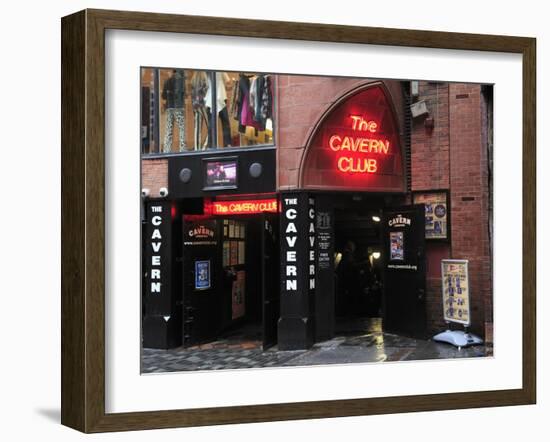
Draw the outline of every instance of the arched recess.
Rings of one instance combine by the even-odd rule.
[[[383,82],[372,82],[354,89],[332,104],[319,120],[309,138],[300,164],[299,187],[303,189],[335,190],[371,192],[405,192],[405,170],[401,145],[398,120],[390,94]]]

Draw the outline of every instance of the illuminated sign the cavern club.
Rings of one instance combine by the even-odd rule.
[[[371,153],[387,155],[390,149],[390,142],[385,139],[376,138],[378,123],[370,120],[359,115],[350,115],[351,128],[354,133],[353,135],[334,134],[329,139],[329,146],[332,151],[340,153],[337,162],[338,170],[345,173],[376,173],[378,169],[378,164],[377,159],[372,157]],[[366,155],[356,156],[346,155],[346,152],[362,153]]]
[[[276,213],[278,208],[277,202],[277,198],[269,198],[267,199],[254,199],[248,200],[226,201],[214,201],[212,204],[212,215],[232,215],[247,214],[270,213]]]
[[[402,101],[392,102],[392,97],[401,100],[400,89],[395,87],[392,95],[389,89],[379,82],[367,84],[365,88],[349,95],[332,106],[319,123],[306,149],[301,168],[301,187],[306,188],[336,190],[349,190],[367,192],[401,192],[405,190],[404,169],[401,148],[401,138],[398,117],[403,106]]]

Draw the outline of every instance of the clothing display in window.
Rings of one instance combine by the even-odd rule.
[[[258,130],[259,126],[255,120],[254,122],[252,110],[250,106],[250,89],[251,85],[249,77],[241,73],[239,80],[238,89],[239,87],[238,100],[238,108],[237,119],[239,123],[239,132],[245,134],[247,126],[253,127]]]
[[[142,68],[141,75],[142,98],[141,149],[143,153],[151,154],[155,153],[166,154],[192,150],[196,151],[232,147],[265,146],[273,143],[273,132],[274,125],[272,111],[275,76],[250,72],[218,72],[214,71],[177,68]]]
[[[239,133],[246,133],[246,127],[253,127],[256,131],[264,131],[266,128],[266,122],[268,118],[272,118],[272,83],[269,75],[248,76],[241,74],[237,85],[236,98],[231,114],[239,123]]]
[[[165,134],[163,146],[163,152],[172,152],[173,126],[175,119],[178,126],[179,138],[179,150],[184,151],[186,146],[185,135],[185,116],[184,112],[185,88],[185,82],[184,71],[181,69],[174,69],[169,78],[165,80],[162,92],[162,97],[166,111],[166,115]]]
[[[223,146],[226,147],[231,146],[231,133],[227,107],[227,95],[226,84],[231,80],[226,72],[216,72],[216,105],[218,116],[221,122],[223,138]],[[212,93],[208,93],[206,100],[206,106],[210,115],[212,108]],[[208,77],[209,90],[211,90],[211,76]]]

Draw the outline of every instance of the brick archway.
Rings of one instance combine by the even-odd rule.
[[[362,85],[350,91],[332,104],[321,117],[309,136],[300,164],[299,177],[299,187],[304,189],[335,190],[357,190],[369,192],[401,192],[405,190],[405,174],[398,120],[389,92],[383,83],[378,81]]]

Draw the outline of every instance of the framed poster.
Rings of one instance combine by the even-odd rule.
[[[449,211],[450,207],[449,202],[449,193],[445,190],[437,191],[419,191],[413,192],[413,204],[425,204],[425,217],[426,239],[431,240],[448,240],[450,235],[450,225],[451,217]]]
[[[465,34],[170,15],[116,11],[87,10],[62,19],[62,210],[65,214],[62,227],[62,423],[85,432],[93,432],[405,412],[535,403],[536,398],[535,305],[535,253],[523,255],[521,249],[535,250],[535,120],[535,40],[531,38]],[[135,369],[139,359],[140,320],[131,313],[139,310],[140,272],[139,216],[140,198],[129,198],[139,187],[140,156],[130,149],[141,144],[140,133],[131,122],[139,122],[139,69],[143,66],[180,66],[177,54],[192,53],[196,68],[211,69],[213,65],[238,72],[285,72],[352,77],[428,79],[499,84],[497,91],[506,91],[506,99],[496,100],[495,131],[500,143],[494,154],[500,172],[495,175],[495,219],[498,215],[507,228],[495,229],[495,242],[514,250],[507,258],[518,274],[507,272],[503,262],[497,260],[494,274],[495,294],[508,302],[495,303],[495,315],[509,327],[499,328],[497,341],[509,343],[499,348],[498,357],[480,361],[459,361],[460,373],[475,367],[476,379],[455,378],[459,386],[438,381],[441,364],[365,364],[330,367],[297,367],[283,372],[300,390],[280,389],[281,370],[246,370],[247,389],[240,383],[222,382],[223,372],[208,376],[208,389],[195,374],[143,377]],[[342,160],[345,171],[358,170],[375,173],[375,164]],[[234,57],[228,46],[246,52],[252,47],[264,53],[251,64],[248,57]],[[329,393],[318,388],[319,378],[339,379]],[[521,152],[524,158],[507,161],[507,151]],[[364,385],[365,373],[379,380],[375,385]],[[402,381],[415,378],[414,385]]]

